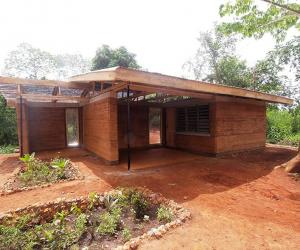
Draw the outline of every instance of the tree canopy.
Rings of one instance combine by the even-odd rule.
[[[275,37],[277,41],[282,41],[285,37],[288,30],[293,27],[300,30],[300,4],[289,0],[236,0],[233,2],[227,2],[221,5],[219,12],[221,17],[227,17],[228,21],[223,22],[219,27],[222,32],[226,34],[238,33],[243,35],[245,37],[250,37],[261,38],[266,33],[270,33]]]
[[[274,94],[289,95],[285,87],[287,83],[287,77],[281,74],[283,68],[280,64],[280,62],[271,52],[264,59],[259,61],[252,67],[248,66],[245,60],[241,59],[236,53],[235,47],[238,40],[233,35],[226,36],[220,32],[216,27],[214,30],[202,33],[198,39],[199,43],[199,48],[196,53],[195,57],[184,65],[193,76],[192,77],[196,79],[237,87],[245,88]]]
[[[106,45],[104,45],[97,49],[95,57],[92,60],[92,70],[97,70],[111,67],[120,66],[137,69],[140,68],[136,60],[136,55],[133,53],[129,52],[126,48],[122,46],[118,48],[114,49],[110,48],[110,46]]]
[[[54,55],[40,49],[35,48],[31,45],[27,43],[21,43],[16,49],[10,52],[5,60],[5,64],[3,72],[6,75],[10,76],[27,78],[32,79],[44,79],[42,78],[64,79],[72,75],[77,74],[83,73],[89,70],[90,66],[90,61],[84,58],[79,54],[62,54]]]

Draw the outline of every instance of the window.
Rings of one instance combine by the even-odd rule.
[[[67,145],[70,147],[74,147],[79,146],[79,124],[78,109],[76,108],[66,108],[66,129]]]
[[[179,132],[203,133],[209,133],[209,105],[200,105],[196,106],[186,107],[176,109],[176,131]]]

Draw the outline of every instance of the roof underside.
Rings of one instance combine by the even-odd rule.
[[[209,83],[199,81],[189,80],[181,78],[120,67],[115,67],[91,72],[84,74],[71,77],[68,82],[64,81],[42,80],[37,80],[6,77],[0,77],[0,94],[3,94],[8,101],[15,103],[17,98],[22,96],[26,101],[40,103],[84,105],[94,98],[102,94],[113,91],[117,93],[117,97],[122,100],[126,97],[126,87],[130,85],[130,96],[132,100],[147,102],[151,102],[154,100],[158,103],[163,103],[176,100],[180,97],[189,97],[202,99],[208,96],[224,95],[258,100],[268,102],[286,104],[292,104],[293,100],[288,98],[244,89]],[[156,94],[155,98],[152,94]]]

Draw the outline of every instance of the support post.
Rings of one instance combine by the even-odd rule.
[[[20,155],[22,158],[23,154],[23,103],[22,96],[20,96]]]
[[[130,100],[129,96],[130,92],[130,88],[128,84],[127,87],[127,159],[128,171],[130,171],[131,165],[131,156],[130,139],[130,129],[131,131],[130,124]]]

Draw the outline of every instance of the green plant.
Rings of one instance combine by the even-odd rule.
[[[14,153],[17,147],[18,146],[7,144],[9,145],[1,145],[0,148],[0,154],[7,154]]]
[[[65,173],[65,168],[67,167],[70,162],[70,160],[68,159],[60,158],[58,157],[54,159],[50,162],[50,166],[55,169],[56,169],[58,173],[57,173],[60,178],[64,178],[65,176],[64,171]]]
[[[28,224],[31,220],[32,218],[30,214],[25,214],[27,215],[24,215],[18,218],[16,223],[16,227],[20,229],[21,230],[25,228],[27,228],[25,227],[29,225]]]
[[[96,192],[93,192],[89,193],[88,200],[89,198],[89,204],[88,208],[91,209],[93,209],[95,205],[99,202],[99,196]]]
[[[131,232],[128,228],[124,228],[122,231],[122,237],[124,242],[126,242],[130,240],[132,236],[131,237]]]
[[[83,212],[82,211],[75,203],[73,204],[72,205],[70,209],[70,212],[75,215],[79,215]]]
[[[172,211],[168,208],[162,205],[161,205],[157,211],[157,219],[161,222],[168,222],[172,221],[173,217],[173,215]]]
[[[80,214],[77,218],[75,222],[75,226],[77,237],[80,238],[82,234],[86,231],[87,227],[87,215],[86,215],[82,213],[83,214]]]
[[[143,219],[144,215],[147,213],[149,204],[148,204],[147,200],[146,200],[141,192],[137,191],[133,193],[132,193],[130,197],[130,202],[134,211],[136,219]]]
[[[120,221],[121,213],[121,208],[117,207],[114,207],[110,212],[106,212],[100,215],[100,223],[97,229],[97,232],[101,235],[111,235],[115,234],[116,231]]]
[[[66,213],[63,209],[61,212],[57,212],[54,216],[54,220],[53,221],[55,225],[63,225],[65,221],[66,216],[68,215],[67,212]]]
[[[30,154],[26,154],[19,159],[25,164],[25,167],[21,173],[19,177],[21,182],[23,186],[27,185],[35,185],[43,183],[54,182],[61,179],[65,179],[65,169],[67,165],[68,165],[70,161],[66,159],[60,158],[56,158],[49,163],[36,158],[35,157],[35,153]]]
[[[104,199],[104,204],[105,206],[108,210],[109,211],[113,209],[117,204],[118,203],[118,199],[113,198],[111,195],[106,195]]]

